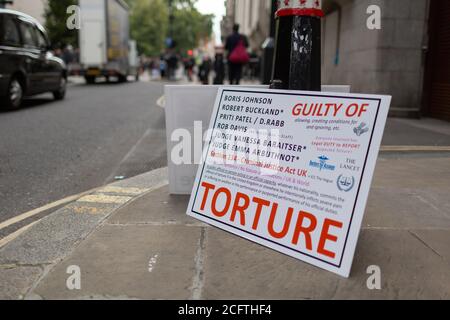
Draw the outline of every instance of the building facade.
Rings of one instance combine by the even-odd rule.
[[[422,109],[426,51],[428,27],[429,7],[429,0],[324,0],[323,5],[326,16],[322,24],[323,57],[322,62],[322,80],[324,84],[350,84],[353,92],[385,94],[392,95],[391,115],[408,116],[416,116],[421,114]],[[367,23],[370,16],[368,9],[372,4],[381,9],[381,29],[369,29]]]
[[[221,39],[224,44],[226,37],[232,33],[233,24],[235,23],[235,16],[236,0],[228,0],[225,2],[226,10],[226,14],[223,18],[221,22]]]
[[[326,15],[322,22],[322,83],[327,84],[350,84],[353,92],[392,95],[391,115],[412,117],[421,116],[429,116],[450,121],[450,1],[446,0],[322,0],[323,8]],[[228,0],[227,4],[233,14],[226,18],[241,25],[241,31],[250,38],[252,49],[258,47],[268,35],[270,20],[270,0]],[[367,23],[372,14],[367,8],[375,4],[381,11],[381,29],[369,29]]]
[[[262,44],[269,35],[270,29],[271,0],[227,0],[226,5],[226,15],[222,22],[222,36],[223,40],[232,33],[232,28],[235,23],[240,24],[240,32],[248,37],[251,52],[260,53]]]

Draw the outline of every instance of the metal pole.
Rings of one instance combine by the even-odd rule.
[[[173,41],[173,24],[174,20],[173,5],[173,0],[169,0],[169,36]]]
[[[275,53],[272,76],[271,88],[278,89],[302,90],[313,91],[321,91],[321,22],[320,18],[324,16],[321,7],[321,0],[279,0],[276,15],[277,23]]]

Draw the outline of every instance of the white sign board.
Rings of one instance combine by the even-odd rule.
[[[188,215],[237,235],[345,277],[349,276],[352,262],[387,117],[391,97],[383,96],[337,93],[288,91],[260,89],[241,89],[229,87],[219,89],[210,123],[209,140],[204,149],[205,160],[199,167],[187,212]]]
[[[197,160],[197,155],[193,151],[190,163],[174,163],[172,156],[172,152],[181,141],[174,133],[178,130],[185,130],[190,137],[202,136],[207,130],[213,109],[216,96],[218,91],[221,86],[211,85],[165,85],[165,112],[167,140],[169,179],[169,190],[170,194],[190,194],[193,186],[198,167],[196,164],[201,157],[201,150]],[[350,92],[350,86],[323,86],[321,91],[334,92]],[[238,86],[255,89],[264,89],[268,86]],[[196,134],[195,123],[201,124],[200,134]],[[203,146],[203,140],[199,142],[201,147]],[[192,139],[191,144],[198,143]]]

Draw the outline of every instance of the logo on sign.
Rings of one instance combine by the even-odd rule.
[[[363,135],[369,131],[369,129],[365,123],[361,123],[358,127],[355,127],[353,131],[359,137]]]
[[[337,186],[339,190],[344,192],[348,192],[352,190],[355,184],[355,179],[352,175],[351,177],[348,176],[340,175],[337,180]]]
[[[337,166],[328,164],[329,158],[325,156],[322,156],[318,157],[319,161],[317,161],[311,160],[309,165],[312,167],[317,168],[321,171],[324,170],[334,171],[336,167]]]
[[[358,164],[357,166],[357,162],[355,159],[347,158],[344,164],[340,164],[340,169],[346,170],[354,172],[358,172],[362,169],[361,168]]]

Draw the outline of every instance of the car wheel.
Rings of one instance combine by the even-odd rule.
[[[4,99],[4,105],[6,110],[13,110],[17,109],[21,106],[24,94],[23,86],[17,78],[13,78],[10,82],[9,86],[8,87],[7,96],[2,99],[3,101]]]
[[[65,97],[67,85],[67,79],[63,76],[61,76],[59,89],[53,92],[54,99],[57,100],[63,100]]]

